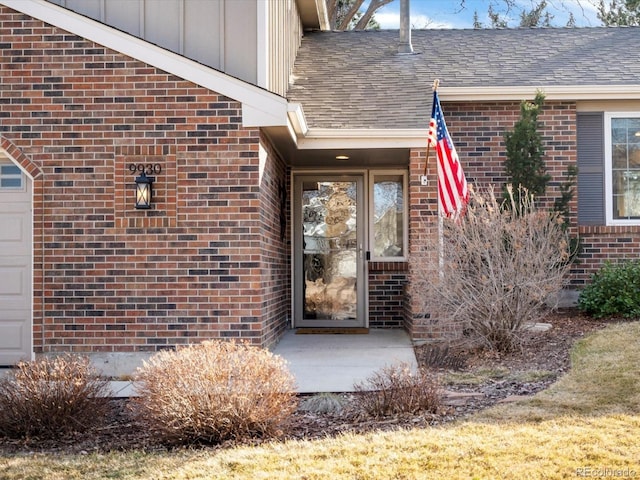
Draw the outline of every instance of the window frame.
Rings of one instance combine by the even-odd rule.
[[[605,187],[604,191],[605,195],[605,222],[607,226],[635,226],[640,225],[640,218],[636,219],[618,219],[614,218],[614,210],[615,204],[613,196],[613,156],[612,147],[613,143],[612,132],[612,120],[620,118],[628,118],[640,120],[640,111],[617,111],[613,112],[604,112],[604,177]]]
[[[408,224],[409,220],[408,211],[408,197],[409,193],[408,184],[408,173],[406,169],[371,169],[368,175],[368,195],[369,205],[367,209],[368,213],[368,228],[369,232],[368,239],[369,243],[370,261],[375,262],[406,262],[408,259]],[[402,215],[403,223],[402,256],[374,256],[375,234],[374,216],[375,208],[374,190],[376,177],[382,176],[398,176],[402,178],[403,203]]]

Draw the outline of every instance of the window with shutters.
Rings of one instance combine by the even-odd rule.
[[[625,113],[606,113],[604,119],[605,133],[604,137],[605,169],[605,195],[607,206],[606,210],[607,224],[616,225],[627,225],[640,224],[640,113]]]

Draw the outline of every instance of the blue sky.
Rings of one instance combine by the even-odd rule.
[[[478,12],[480,21],[487,25],[491,25],[486,15],[490,4],[494,4],[494,10],[503,12],[505,3],[501,0],[464,0],[464,8],[461,8],[461,0],[410,0],[412,25],[415,28],[472,28],[474,11]],[[598,0],[547,0],[548,6],[547,11],[554,15],[551,23],[555,26],[564,26],[569,18],[569,11],[573,12],[577,26],[599,26],[600,22],[597,18],[595,4]],[[395,0],[390,4],[381,8],[376,14],[376,18],[383,28],[397,29],[399,24],[399,14],[400,0]],[[508,26],[518,26],[519,20],[520,8],[517,7],[508,14],[512,21]],[[518,0],[517,4],[528,10],[537,2],[530,0]]]

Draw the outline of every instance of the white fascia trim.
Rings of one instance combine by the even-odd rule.
[[[326,2],[326,0],[316,0],[316,6],[318,14],[319,20],[320,30],[325,31],[329,31],[331,28],[328,16],[328,12]]]
[[[519,101],[525,99],[534,99],[537,90],[543,91],[547,100],[565,100],[569,101],[582,100],[593,100],[640,99],[640,85],[603,85],[575,86],[541,85],[539,86],[487,87],[440,87],[438,91],[441,101]]]
[[[304,138],[308,133],[309,129],[306,120],[302,105],[299,103],[289,103],[288,108],[288,127],[291,138],[296,145],[299,139]]]
[[[243,125],[247,127],[280,126],[287,126],[287,102],[284,98],[169,51],[138,38],[43,0],[0,0],[0,3],[10,8],[131,57],[242,103],[243,109]]]
[[[304,138],[298,138],[298,149],[340,149],[349,148],[353,149],[370,148],[419,148],[426,147],[426,141],[428,129],[406,129],[402,130],[378,129],[331,129],[309,128]]]

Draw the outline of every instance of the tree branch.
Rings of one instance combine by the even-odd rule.
[[[376,11],[383,6],[389,4],[394,0],[371,0],[368,8],[364,15],[360,18],[356,25],[355,24],[354,30],[364,30],[367,26],[370,20]]]
[[[364,0],[355,0],[347,13],[340,24],[337,29],[342,31],[347,29],[352,19],[359,10]]]

